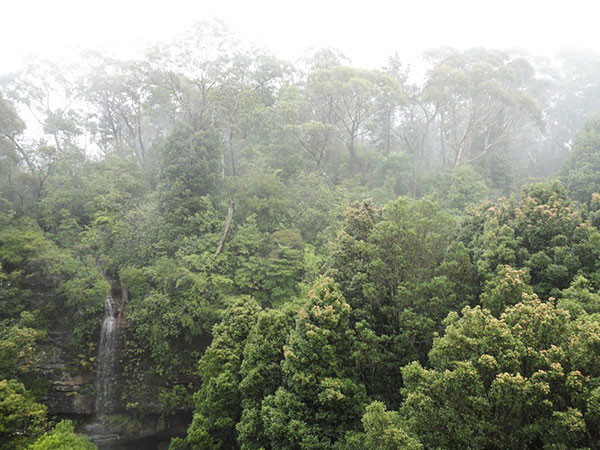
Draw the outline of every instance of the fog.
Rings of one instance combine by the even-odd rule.
[[[122,57],[138,56],[148,43],[169,38],[189,27],[193,22],[215,18],[221,19],[244,38],[265,46],[281,58],[296,61],[308,48],[325,46],[337,48],[349,57],[354,65],[372,68],[381,66],[390,54],[397,53],[406,61],[416,62],[424,49],[449,46],[461,49],[477,46],[509,49],[524,48],[535,54],[549,55],[568,47],[600,49],[596,22],[600,8],[596,2],[585,0],[562,2],[508,0],[497,3],[468,0],[453,1],[389,2],[378,0],[367,2],[324,1],[284,2],[269,0],[251,1],[192,2],[177,0],[168,2],[124,1],[111,0],[100,2],[62,0],[50,1],[5,1],[0,10],[4,19],[0,32],[2,51],[1,73],[15,69],[32,53],[54,59],[74,59],[80,49],[89,47],[102,48]]]

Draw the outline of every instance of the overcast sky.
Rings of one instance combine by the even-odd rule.
[[[243,37],[265,45],[279,57],[294,61],[309,47],[326,46],[337,48],[350,57],[354,65],[375,68],[384,64],[388,56],[396,52],[406,61],[413,61],[425,49],[442,46],[465,48],[476,46],[503,48],[524,48],[535,54],[551,54],[566,47],[586,48],[600,51],[599,0],[501,0],[492,2],[485,0],[392,0],[334,1],[322,0],[280,1],[270,0],[166,0],[154,2],[150,0],[1,0],[0,5],[0,73],[16,69],[27,55],[34,53],[53,59],[64,57],[71,60],[79,49],[88,47],[109,49],[118,56],[131,57],[148,42],[167,39],[198,20],[220,18]]]

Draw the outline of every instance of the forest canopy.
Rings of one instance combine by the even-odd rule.
[[[153,432],[170,441],[171,450],[217,449],[600,448],[600,55],[566,52],[551,60],[515,51],[440,48],[426,52],[422,80],[395,54],[379,69],[355,68],[343,54],[328,48],[313,50],[294,65],[246,43],[217,23],[200,23],[172,41],[154,44],[143,59],[127,60],[89,51],[73,67],[33,58],[19,71],[0,76],[0,449],[87,449],[104,444],[99,435],[148,437],[144,424],[157,421]]]

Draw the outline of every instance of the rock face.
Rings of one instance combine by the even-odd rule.
[[[72,377],[68,372],[63,372],[61,379],[52,381],[52,393],[48,398],[47,405],[51,414],[88,415],[93,412],[93,399],[91,395],[80,392],[91,383],[89,379],[83,376],[76,376]]]
[[[68,343],[71,338],[70,333],[66,331],[54,331],[50,333],[50,341],[45,350],[40,366],[45,378],[51,382],[44,401],[51,415],[89,415],[93,413],[94,401],[91,391],[92,383],[92,374],[88,373],[73,375],[67,370],[66,349]]]

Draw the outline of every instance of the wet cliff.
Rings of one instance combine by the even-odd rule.
[[[183,435],[191,419],[191,414],[183,413],[170,417],[165,417],[157,411],[139,415],[129,413],[120,402],[120,392],[119,387],[122,382],[122,376],[120,364],[120,354],[127,325],[127,314],[128,292],[113,282],[111,291],[104,301],[103,317],[99,320],[100,326],[96,336],[96,352],[93,360],[94,364],[88,367],[77,367],[69,350],[69,343],[73,338],[71,330],[57,329],[50,332],[41,367],[45,379],[50,382],[44,401],[51,415],[70,418],[78,424],[78,431],[87,435],[102,449],[135,449],[142,448],[150,450],[164,448],[172,436]]]

